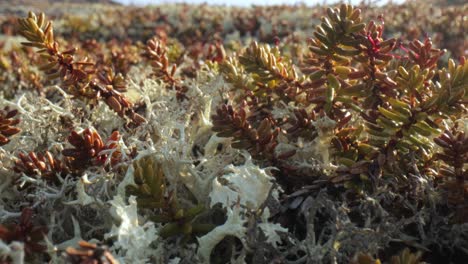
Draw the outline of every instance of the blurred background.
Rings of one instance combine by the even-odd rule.
[[[401,3],[406,0],[366,0],[368,1],[356,0],[341,1],[335,0],[310,0],[306,1],[296,0],[115,0],[118,2],[125,4],[143,5],[150,4],[173,3],[190,3],[199,4],[203,3],[221,5],[236,5],[240,6],[261,5],[267,5],[290,4],[295,4],[304,3],[308,5],[323,4],[331,4],[339,2],[343,2],[355,4],[363,2],[369,3],[380,4],[384,4],[388,2]]]
[[[183,43],[191,44],[194,33],[205,42],[212,41],[215,36],[229,39],[233,32],[239,32],[241,37],[247,36],[256,38],[260,41],[273,44],[275,35],[285,39],[311,36],[327,5],[333,5],[339,3],[349,3],[360,6],[368,19],[375,19],[384,14],[386,34],[404,41],[421,40],[430,35],[435,46],[447,49],[446,56],[457,57],[468,54],[468,37],[465,32],[468,25],[467,14],[468,0],[262,0],[0,0],[0,30],[6,35],[16,35],[16,17],[25,16],[30,9],[36,12],[45,12],[57,22],[56,32],[64,36],[80,38],[80,40],[93,39],[109,40],[113,38],[123,40],[128,38],[134,41],[139,40],[144,42],[161,30],[168,32],[176,39],[184,38]],[[188,7],[179,3],[197,4],[208,3],[204,6]],[[230,6],[221,12],[211,5]],[[265,8],[265,5],[281,5],[288,4],[289,6]],[[257,8],[246,8],[256,4]],[[160,8],[163,4],[171,4]],[[153,6],[141,8],[146,5]]]
[[[397,4],[401,4],[405,2],[413,2],[437,4],[443,6],[443,5],[460,4],[466,4],[468,0],[386,0],[0,0],[0,5],[4,6],[6,5],[12,7],[16,5],[31,5],[61,3],[86,3],[90,4],[97,3],[116,3],[139,6],[164,4],[179,3],[199,4],[206,3],[212,5],[242,6],[261,5],[279,5],[284,4],[293,5],[305,3],[305,4],[310,6],[319,5],[326,5],[340,3],[360,4],[362,3],[366,4],[379,5],[379,6],[390,3]],[[0,13],[5,10],[0,9]]]

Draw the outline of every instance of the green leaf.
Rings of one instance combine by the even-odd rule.
[[[408,122],[408,118],[399,113],[397,113],[379,106],[378,109],[381,114],[387,118],[391,120],[393,120],[397,122],[406,123]]]

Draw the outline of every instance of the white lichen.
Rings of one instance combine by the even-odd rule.
[[[114,225],[110,232],[105,235],[105,238],[114,238],[116,239],[111,249],[119,258],[122,263],[146,263],[150,262],[151,257],[155,255],[156,250],[151,248],[150,244],[158,239],[156,226],[151,222],[147,222],[142,225],[141,226],[138,218],[136,198],[132,195],[129,199],[129,204],[127,205],[121,196],[115,196],[114,199],[109,202],[112,206],[111,209],[121,222],[118,226]]]
[[[212,183],[212,190],[210,194],[211,206],[220,203],[225,207],[230,207],[231,205],[239,200],[240,204],[252,210],[256,210],[264,203],[268,196],[273,185],[273,177],[269,175],[265,169],[262,169],[253,163],[250,156],[246,154],[246,160],[245,164],[238,166],[230,165],[225,168],[226,173],[220,177],[214,179]]]
[[[11,263],[14,264],[23,264],[24,262],[25,256],[24,245],[22,242],[14,241],[7,245],[1,239],[0,241],[0,259],[9,257],[11,259]]]
[[[270,212],[268,208],[265,208],[265,209],[261,217],[262,221],[262,223],[258,224],[259,227],[263,232],[267,238],[267,242],[274,246],[275,247],[277,247],[280,242],[281,244],[281,238],[278,233],[279,232],[287,233],[288,229],[281,226],[280,224],[274,223],[269,222],[268,219],[270,216]]]
[[[220,242],[227,236],[236,236],[245,246],[245,232],[248,230],[244,226],[246,220],[241,217],[239,206],[235,206],[232,210],[229,206],[227,209],[227,218],[226,223],[222,225],[217,227],[211,231],[207,234],[199,238],[198,239],[199,248],[198,249],[197,254],[200,259],[202,263],[210,263],[210,256],[212,251],[216,245]]]

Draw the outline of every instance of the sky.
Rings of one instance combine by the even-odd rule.
[[[125,4],[131,4],[142,5],[149,4],[172,3],[180,2],[195,3],[200,3],[217,4],[236,5],[245,6],[249,6],[253,4],[259,5],[263,5],[267,4],[269,5],[282,4],[291,4],[303,2],[312,5],[317,3],[321,4],[326,3],[335,3],[341,1],[335,0],[306,0],[304,1],[288,0],[230,0],[115,0]],[[348,3],[349,2],[354,4],[362,2],[360,0],[349,0],[344,2]],[[379,1],[372,0],[372,2],[382,2],[380,3],[388,2],[388,0],[377,0]],[[406,0],[392,0],[393,3],[400,3]]]

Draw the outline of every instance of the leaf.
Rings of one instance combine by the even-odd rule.
[[[379,106],[378,109],[381,114],[387,118],[391,120],[392,120],[403,123],[409,122],[408,121],[407,117],[405,117],[398,113],[396,113],[390,110],[388,110],[384,108]]]

